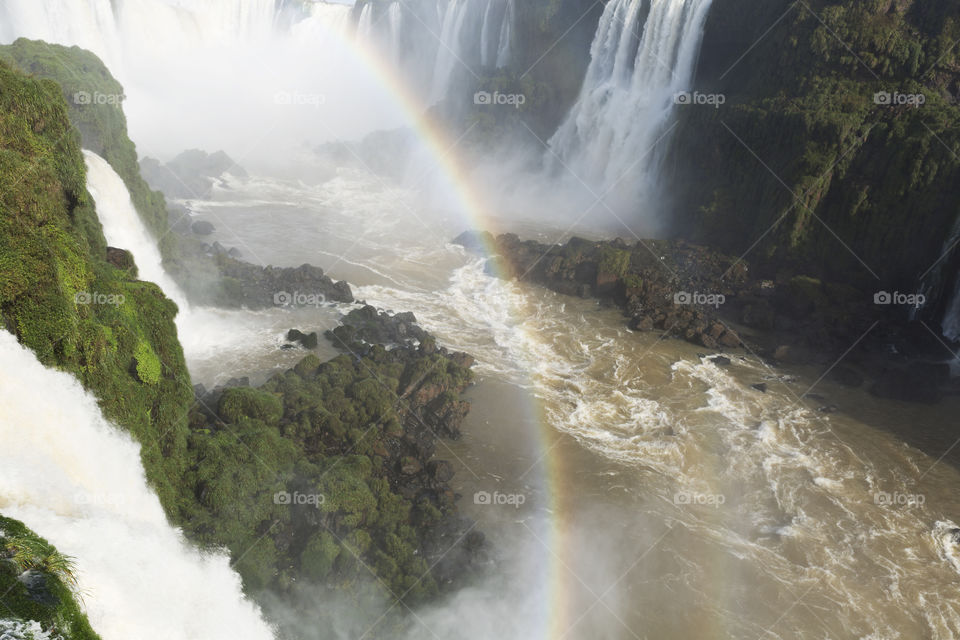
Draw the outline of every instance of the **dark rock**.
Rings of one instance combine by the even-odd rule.
[[[109,263],[118,268],[128,272],[130,276],[137,277],[138,273],[132,253],[124,249],[116,248],[107,246],[106,251],[106,258]]]
[[[445,460],[436,460],[434,461],[430,461],[427,465],[427,471],[435,481],[442,483],[448,483],[454,476],[454,470],[452,464]]]
[[[736,348],[741,346],[742,342],[738,335],[732,331],[728,330],[718,339],[718,343],[723,346],[731,348]]]
[[[287,334],[286,339],[291,342],[300,344],[302,346],[307,349],[314,349],[318,346],[319,341],[317,332],[305,333],[295,329],[290,329]]]
[[[198,235],[211,235],[215,230],[214,225],[208,221],[202,220],[193,221],[190,228],[192,232]]]
[[[409,457],[403,457],[400,461],[400,473],[404,475],[414,475],[420,472],[423,468],[420,462],[416,458],[408,456]]]
[[[831,404],[829,405],[820,406],[816,411],[823,413],[834,413],[840,410],[836,405]]]
[[[36,570],[28,570],[18,576],[17,580],[26,587],[29,598],[35,602],[49,606],[55,606],[59,604],[59,600],[53,592],[49,583],[49,576],[43,572]]]
[[[728,357],[724,356],[715,356],[708,359],[713,363],[718,366],[724,367],[730,365],[731,361]]]
[[[751,385],[752,388],[761,392],[766,393],[768,389],[768,387],[767,383],[756,383]]]

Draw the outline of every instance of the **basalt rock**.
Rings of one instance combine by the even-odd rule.
[[[303,347],[307,349],[314,349],[318,346],[319,341],[317,332],[305,333],[297,329],[290,329],[287,334],[286,339],[291,342],[300,344]]]

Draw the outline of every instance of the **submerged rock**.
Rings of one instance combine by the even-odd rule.
[[[290,329],[287,334],[286,339],[291,342],[298,343],[306,349],[314,349],[319,345],[318,332],[305,333],[295,329]]]

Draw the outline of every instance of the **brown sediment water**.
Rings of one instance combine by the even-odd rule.
[[[411,223],[379,230],[376,215],[392,215],[387,201],[360,214],[349,211],[347,189],[328,184],[297,198],[298,206],[244,205],[242,193],[232,193],[230,203],[197,203],[198,211],[214,206],[236,236],[232,243],[278,265],[313,261],[356,284],[356,298],[396,311],[411,311],[443,344],[475,355],[477,383],[467,392],[473,406],[460,441],[441,444],[437,455],[455,462],[462,510],[489,536],[512,585],[488,596],[503,601],[502,615],[520,615],[523,593],[535,593],[548,623],[533,636],[571,638],[952,638],[960,635],[960,555],[950,532],[960,520],[960,477],[948,454],[960,404],[956,396],[930,408],[875,399],[864,389],[847,389],[819,379],[822,370],[771,368],[746,350],[729,353],[730,365],[717,364],[687,343],[629,331],[617,310],[487,275],[483,258],[436,240],[458,232],[441,224],[429,234]],[[299,230],[271,238],[255,231],[267,208],[273,224]],[[446,623],[436,612],[423,618],[442,629]],[[298,327],[310,331],[309,317],[298,317]],[[904,443],[904,433],[927,452]],[[839,412],[817,411],[832,403]],[[751,387],[766,382],[766,393]]]

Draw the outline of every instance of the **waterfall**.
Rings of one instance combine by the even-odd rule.
[[[68,46],[76,45],[96,52],[124,89],[123,107],[130,135],[142,154],[167,159],[188,148],[225,151],[249,170],[291,163],[292,150],[346,138],[361,138],[373,130],[394,128],[403,123],[380,76],[349,39],[351,6],[340,3],[315,2],[279,3],[273,0],[0,0],[0,44],[26,37]],[[397,25],[409,22],[404,15]]]
[[[210,45],[262,37],[270,33],[275,13],[275,0],[207,0],[186,5],[160,0],[117,1],[109,0],[5,0],[0,6],[0,40],[7,42],[20,37],[77,45],[95,52],[118,75],[126,57],[133,48],[140,57],[149,50],[151,54],[159,54],[192,41]],[[163,33],[163,38],[141,37],[149,33]],[[123,39],[122,34],[137,34],[132,38]]]
[[[510,41],[513,31],[512,24],[516,18],[515,0],[395,0],[388,3],[365,2],[357,15],[356,32],[361,39],[374,45],[405,77],[412,87],[428,96],[431,104],[446,98],[459,79],[481,74],[486,69],[507,67],[511,61],[512,49]]]
[[[139,446],[102,417],[95,399],[69,374],[46,368],[8,332],[0,333],[0,442],[0,513],[20,520],[76,560],[80,586],[90,622],[104,640],[163,638],[169,640],[265,640],[273,637],[257,607],[243,597],[239,576],[231,570],[226,555],[201,553],[185,542],[181,534],[168,524],[158,499],[147,484],[140,463]]]
[[[446,98],[458,75],[479,75],[484,68],[494,67],[499,68],[507,66],[510,60],[510,45],[511,23],[515,14],[513,0],[452,0],[445,10],[435,64],[431,94],[431,102],[437,102]]]
[[[665,131],[673,113],[675,94],[689,90],[710,0],[612,0],[606,5],[591,47],[591,59],[580,95],[566,120],[551,139],[547,162],[558,173],[568,168],[601,196],[629,182],[631,193],[624,200],[634,203],[652,195],[656,176],[657,155],[651,149]]]
[[[134,206],[124,182],[107,162],[93,151],[83,150],[87,171],[87,187],[96,204],[97,213],[108,245],[130,251],[133,255],[139,271],[139,278],[156,284],[183,310],[189,309],[186,297],[178,286],[166,272],[162,264],[162,257],[156,242],[142,222]]]

